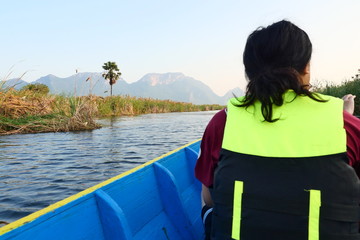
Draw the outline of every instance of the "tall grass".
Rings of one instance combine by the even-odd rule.
[[[60,131],[73,131],[99,128],[100,127],[94,120],[92,105],[91,102],[58,96],[40,94],[29,91],[17,91],[12,88],[0,91],[0,135],[5,135],[19,133],[57,132]]]
[[[338,85],[327,83],[323,86],[320,85],[316,86],[315,90],[320,93],[324,94],[329,95],[340,98],[347,94],[352,94],[357,96],[355,99],[355,108],[354,115],[360,116],[360,78],[355,78],[352,80],[344,81],[342,84]]]
[[[184,103],[167,100],[159,100],[147,98],[139,98],[127,96],[100,97],[96,96],[86,96],[80,97],[42,94],[28,90],[24,91],[17,91],[12,88],[7,89],[0,89],[0,135],[20,133],[52,132],[65,131],[72,131],[94,129],[101,127],[94,119],[98,118],[112,116],[125,116],[152,113],[156,113],[194,111],[217,110],[222,108],[222,106],[216,105],[196,105],[189,103]]]
[[[180,102],[176,102],[169,100],[160,100],[148,98],[139,98],[128,96],[114,96],[112,97],[104,97],[106,98],[97,97],[96,99],[98,111],[96,116],[101,117],[109,116],[114,115],[118,116],[135,115],[151,113],[181,112],[201,111],[210,110],[217,110],[223,107],[219,105],[196,105],[189,103]]]

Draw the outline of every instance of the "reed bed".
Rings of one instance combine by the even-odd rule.
[[[338,85],[331,83],[327,83],[323,85],[319,84],[315,87],[315,91],[316,91],[323,94],[330,95],[336,97],[342,98],[344,95],[348,94],[352,94],[357,96],[355,99],[355,108],[354,115],[359,116],[360,116],[360,78],[356,78],[352,80],[345,81],[339,85]]]
[[[23,133],[56,132],[87,130],[95,129],[101,127],[94,119],[111,116],[128,116],[151,113],[181,112],[217,110],[223,108],[223,106],[215,105],[196,105],[189,103],[184,103],[167,100],[161,100],[146,98],[139,98],[127,96],[111,96],[113,97],[85,96],[79,97],[41,94],[30,91],[17,91],[13,89],[2,89],[0,92],[0,135],[5,135]]]
[[[6,135],[20,133],[58,132],[95,129],[101,126],[94,121],[93,112],[93,104],[89,101],[82,101],[77,99],[34,94],[27,92],[8,91],[8,92],[0,92],[0,135]]]
[[[189,103],[181,102],[177,102],[169,100],[162,100],[147,98],[139,98],[128,96],[115,96],[111,97],[107,97],[105,98],[97,97],[95,101],[97,102],[98,111],[96,115],[97,117],[116,116],[124,116],[154,113],[181,112],[204,111],[214,110],[218,110],[223,108],[223,106],[217,105],[196,105]]]

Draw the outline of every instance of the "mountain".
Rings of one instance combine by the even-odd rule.
[[[130,84],[131,95],[139,97],[146,97],[162,99],[170,99],[175,101],[184,102],[189,102],[197,104],[216,104],[222,102],[220,97],[213,92],[209,87],[200,81],[196,80],[181,73],[169,73],[161,74],[155,73],[151,73],[146,75],[138,81],[134,83]]]
[[[106,93],[109,89],[109,85],[107,81],[102,77],[101,73],[92,73],[87,72],[83,73],[78,73],[69,77],[65,78],[60,78],[53,75],[48,75],[39,79],[34,82],[44,84],[48,86],[51,93],[56,94],[74,95],[81,96],[85,95],[92,94],[100,96],[105,96],[110,95]],[[118,91],[114,91],[117,88],[126,89],[128,84],[122,79],[119,79],[115,85],[113,85],[113,95],[122,94]]]
[[[233,97],[232,92],[236,92],[236,96],[242,96],[243,92],[238,88],[232,90],[223,96],[216,95],[207,85],[200,81],[180,73],[148,73],[139,80],[133,83],[127,83],[124,79],[120,78],[113,86],[113,95],[126,95],[138,97],[146,97],[164,100],[170,100],[182,102],[190,102],[196,104],[216,104],[225,105],[230,97]],[[80,96],[92,94],[100,96],[109,96],[110,87],[108,82],[103,78],[101,73],[96,73],[87,72],[83,73],[78,73],[66,78],[62,78],[52,75],[45,76],[32,83],[39,83],[47,85],[51,93],[55,94],[74,95]]]
[[[21,79],[17,78],[13,79],[11,79],[4,81],[0,81],[0,89],[3,88],[12,88],[12,87],[16,89],[17,90],[21,89],[24,86],[28,84],[27,82]]]
[[[241,89],[237,87],[238,88],[235,88],[227,92],[222,98],[224,102],[224,106],[230,98],[243,96],[244,94],[244,93]]]

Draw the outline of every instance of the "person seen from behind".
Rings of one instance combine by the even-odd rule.
[[[312,44],[306,32],[289,21],[283,20],[266,27],[259,28],[250,34],[247,40],[243,55],[243,61],[248,82],[245,96],[231,99],[225,109],[215,114],[205,130],[201,145],[201,150],[195,169],[195,175],[203,183],[202,194],[204,205],[202,216],[205,225],[206,239],[224,240],[229,239],[254,240],[306,240],[325,240],[360,239],[359,228],[360,176],[360,119],[353,116],[355,96],[349,94],[340,99],[310,91],[310,63],[312,51]]]

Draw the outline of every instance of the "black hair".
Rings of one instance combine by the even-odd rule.
[[[279,119],[273,119],[273,104],[280,106],[284,103],[283,95],[287,90],[292,89],[298,95],[306,95],[315,101],[326,102],[317,95],[308,91],[309,85],[303,85],[300,77],[310,60],[312,52],[312,45],[307,33],[289,21],[283,20],[264,28],[259,28],[250,34],[247,41],[243,55],[243,62],[248,83],[244,99],[239,102],[241,103],[235,105],[239,107],[248,107],[254,104],[257,99],[261,102],[261,111],[266,122],[274,122]]]

